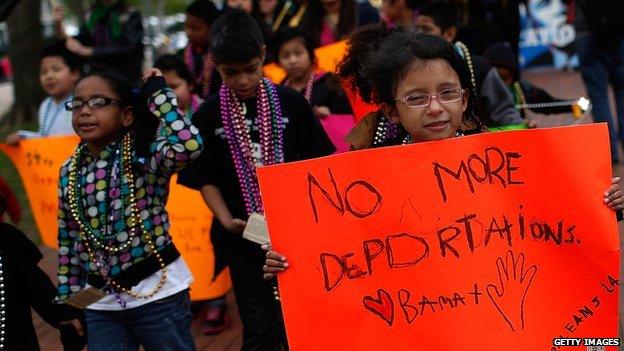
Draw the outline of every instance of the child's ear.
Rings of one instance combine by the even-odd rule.
[[[266,52],[266,45],[263,45],[260,52],[261,55],[260,56],[261,60],[264,64],[265,60]]]
[[[121,112],[122,116],[122,124],[124,127],[128,127],[133,123],[135,118],[134,115],[132,107],[129,106],[124,108]]]
[[[445,40],[451,43],[453,43],[454,42],[457,35],[457,27],[453,26],[450,27],[443,31],[442,35]]]
[[[467,108],[468,101],[470,96],[469,94],[471,93],[469,89],[464,89],[464,93],[462,96],[462,112],[465,112]]]
[[[75,86],[76,84],[80,78],[81,75],[79,70],[72,70],[70,74],[71,77],[74,84]]]
[[[395,105],[394,104],[390,104],[382,103],[381,108],[384,114],[388,119],[390,121],[393,123],[398,124],[400,121],[399,115]]]

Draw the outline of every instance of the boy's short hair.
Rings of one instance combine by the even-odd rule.
[[[216,64],[225,63],[237,63],[248,62],[261,56],[264,44],[262,34],[255,19],[243,11],[238,9],[230,11],[218,18],[211,28],[210,39],[210,51]]]
[[[452,27],[459,28],[459,23],[457,7],[451,1],[445,0],[435,0],[422,7],[419,11],[419,15],[431,17],[436,26],[440,27],[442,31],[444,31]]]
[[[40,61],[47,57],[61,57],[64,62],[70,69],[70,71],[77,71],[82,73],[82,68],[83,62],[81,58],[77,55],[68,50],[65,46],[64,41],[55,41],[45,46],[42,51],[40,55]]]
[[[273,44],[272,48],[274,53],[279,56],[279,52],[281,48],[285,43],[295,39],[300,38],[303,40],[303,44],[310,57],[310,59],[313,63],[315,60],[315,55],[313,41],[304,31],[296,27],[283,27],[277,31],[273,39]]]
[[[196,17],[200,19],[210,27],[211,27],[220,15],[219,11],[211,0],[195,0],[187,7],[185,13],[192,16]]]
[[[154,68],[160,69],[163,73],[170,72],[174,72],[182,79],[186,81],[189,85],[193,85],[194,83],[192,76],[187,67],[184,61],[179,57],[175,55],[163,55],[156,60],[154,64]]]

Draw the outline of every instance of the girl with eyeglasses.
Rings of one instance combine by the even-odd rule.
[[[73,155],[60,168],[58,225],[59,255],[57,300],[71,312],[77,298],[83,301],[89,350],[137,350],[141,344],[145,350],[195,350],[190,328],[192,318],[188,288],[193,279],[190,271],[170,238],[168,214],[165,209],[171,176],[201,154],[202,142],[198,130],[178,107],[175,93],[167,87],[160,71],[153,68],[137,98],[127,80],[112,73],[94,73],[82,79],[76,87],[73,99],[65,104],[72,113],[72,126],[82,140]],[[63,321],[82,327],[69,313]]]
[[[485,122],[473,112],[475,107],[474,94],[470,93],[470,74],[467,66],[453,46],[440,38],[415,32],[404,28],[388,29],[382,26],[368,28],[352,37],[350,49],[340,67],[339,75],[352,83],[364,100],[380,106],[380,110],[390,123],[397,124],[407,135],[401,140],[386,139],[392,142],[384,145],[415,143],[453,138],[485,131]],[[264,279],[272,279],[275,275],[287,269],[288,263],[284,256],[272,250],[268,245],[264,247],[267,252],[264,270]],[[624,206],[623,194],[618,183],[620,179],[615,177],[612,185],[604,194],[604,203],[615,211],[621,211]],[[379,128],[373,123],[365,122],[366,126],[359,126],[362,130]],[[359,133],[365,138],[375,138],[375,132],[367,133]],[[359,144],[372,145],[373,141],[365,140]],[[350,60],[354,60],[359,63],[354,66]],[[360,69],[352,69],[356,65]]]

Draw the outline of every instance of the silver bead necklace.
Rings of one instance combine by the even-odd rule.
[[[5,294],[4,273],[4,268],[2,260],[2,256],[0,254],[0,351],[4,350],[6,333],[6,303]]]
[[[403,140],[402,144],[411,144],[413,143],[413,139],[412,139],[411,135],[408,134]],[[457,131],[454,136],[455,137],[460,137],[464,136],[463,132],[459,131]]]

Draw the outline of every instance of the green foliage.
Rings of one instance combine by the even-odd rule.
[[[159,2],[164,1],[164,15],[171,15],[179,13],[183,13],[186,7],[191,2],[188,0],[160,0],[152,1],[148,0],[146,1],[150,1],[152,15],[154,15]],[[134,0],[129,0],[128,3],[133,6],[139,8],[145,15],[145,10],[144,6],[146,0]]]

